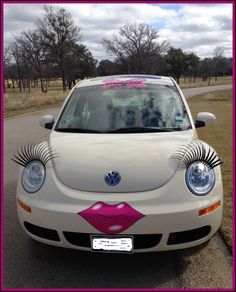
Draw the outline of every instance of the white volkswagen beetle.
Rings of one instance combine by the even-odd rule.
[[[148,252],[186,248],[206,242],[217,232],[222,220],[223,198],[223,191],[220,166],[221,161],[212,147],[198,139],[196,129],[214,121],[214,115],[206,112],[198,114],[194,123],[184,96],[175,81],[168,77],[137,75],[120,75],[95,78],[82,81],[73,88],[63,105],[59,116],[55,122],[53,116],[43,116],[40,120],[40,124],[51,131],[49,142],[26,145],[13,156],[13,160],[21,165],[17,187],[17,208],[19,221],[28,235],[41,242],[58,246],[90,251],[115,252],[131,253],[136,252]]]

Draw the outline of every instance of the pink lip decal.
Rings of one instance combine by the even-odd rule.
[[[114,205],[110,205],[103,202],[98,202],[90,207],[78,213],[81,216],[88,222],[98,230],[104,233],[109,234],[116,234],[120,233],[128,228],[139,220],[145,216],[133,208],[128,204],[124,202],[119,203]]]

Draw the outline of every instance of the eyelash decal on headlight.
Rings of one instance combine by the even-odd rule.
[[[208,151],[205,146],[199,139],[188,144],[181,146],[171,157],[172,159],[177,160],[181,163],[179,164],[187,168],[188,168],[189,165],[195,161],[200,161],[204,163],[210,168],[212,169],[217,166],[223,163],[221,159],[220,159],[215,151],[209,146]]]
[[[14,158],[11,158],[14,162],[24,167],[26,167],[31,161],[35,160],[39,160],[45,165],[46,165],[48,161],[54,158],[58,157],[54,151],[48,144],[47,142],[42,142],[37,144],[33,143],[23,146],[20,151],[21,152],[17,151],[17,155],[13,154]]]

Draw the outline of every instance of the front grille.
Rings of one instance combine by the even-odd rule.
[[[24,225],[27,231],[28,231],[34,235],[35,235],[42,238],[55,241],[60,241],[60,239],[56,230],[46,228],[37,226],[32,224],[28,222],[24,222]]]
[[[138,234],[139,235],[133,235],[134,239],[134,249],[144,249],[153,247],[159,244],[160,241],[162,236],[161,234],[151,234],[145,235],[147,234],[142,235]],[[89,248],[91,248],[90,235],[93,235],[91,234],[85,233],[67,232],[63,232],[64,235],[67,241],[72,244],[78,246]],[[123,235],[118,235],[121,236]]]
[[[205,226],[200,228],[184,231],[180,232],[170,233],[167,245],[179,244],[191,242],[205,237],[210,234],[211,228],[210,226]]]

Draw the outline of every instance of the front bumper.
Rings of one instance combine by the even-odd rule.
[[[17,203],[17,209],[18,217],[21,225],[28,235],[35,239],[44,243],[63,247],[90,251],[91,248],[89,239],[90,235],[103,234],[81,216],[77,214],[96,203],[101,201],[111,205],[124,202],[145,216],[117,235],[133,235],[135,248],[133,252],[147,252],[180,249],[194,246],[202,243],[210,239],[216,232],[220,226],[222,218],[223,206],[223,189],[221,177],[220,168],[215,167],[216,181],[215,185],[211,193],[206,196],[196,196],[189,192],[184,180],[184,170],[178,170],[168,183],[157,189],[151,190],[145,192],[129,193],[100,193],[80,191],[69,188],[60,182],[57,178],[52,168],[47,169],[47,176],[44,184],[40,191],[32,195],[26,194],[22,187],[20,180],[18,180],[17,191],[17,199],[31,208],[31,213],[25,210]],[[199,217],[199,211],[212,205],[219,201],[221,202],[220,206],[216,209],[208,214]]]
[[[158,214],[147,216],[123,232],[119,236],[131,235],[134,236],[134,252],[148,252],[170,250],[186,248],[198,245],[210,239],[216,232],[220,226],[222,215],[222,206],[211,213],[200,218],[196,218],[196,211],[189,211],[184,214]],[[18,217],[21,225],[28,235],[36,240],[45,243],[62,247],[91,251],[90,239],[90,235],[100,235],[102,234],[76,214],[55,212],[42,210],[32,207],[32,213],[28,215],[22,208],[18,206]]]
[[[129,235],[134,236],[134,252],[150,252],[179,249],[191,247],[202,243],[209,240],[217,231],[221,224],[223,208],[223,188],[219,169],[215,186],[211,193],[207,196],[199,197],[192,194],[187,190],[181,171],[177,172],[166,185],[154,190],[132,194],[133,193],[104,193],[106,194],[86,192],[70,189],[57,180],[54,173],[49,171],[47,173],[47,180],[42,188],[39,192],[32,195],[27,194],[22,188],[20,181],[18,182],[17,191],[17,199],[31,208],[31,213],[27,211],[17,204],[17,211],[19,220],[22,227],[29,236],[41,242],[57,246],[82,250],[91,251],[90,240],[90,235],[103,234],[82,217],[78,213],[84,210],[100,200],[108,204],[116,204],[121,202],[125,202],[130,205],[136,210],[145,216],[118,235],[124,236]],[[199,217],[199,211],[214,204],[219,201],[221,202],[220,206],[216,209],[208,214]]]

